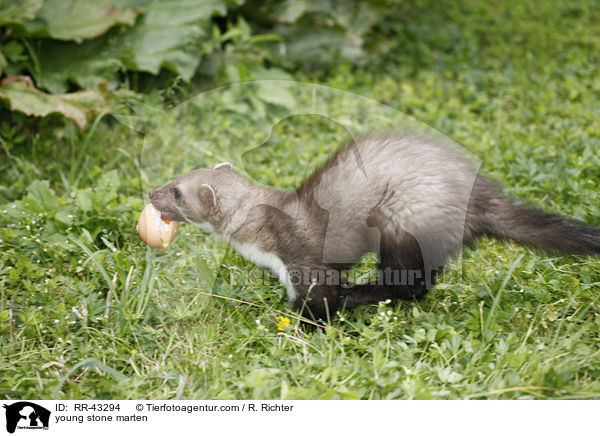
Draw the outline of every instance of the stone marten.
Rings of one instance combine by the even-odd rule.
[[[287,288],[287,293],[295,308],[314,319],[326,320],[340,308],[398,299],[419,300],[435,283],[435,276],[450,257],[458,253],[463,244],[470,244],[480,236],[511,239],[534,248],[583,255],[600,255],[600,229],[568,218],[516,203],[503,194],[499,186],[477,171],[470,160],[458,151],[422,134],[397,132],[388,134],[366,136],[341,148],[295,190],[285,191],[253,183],[238,175],[229,163],[194,170],[161,187],[151,191],[149,197],[164,218],[190,223],[224,237],[248,260],[271,270]],[[368,252],[376,252],[379,262],[378,279],[367,284],[355,284],[339,275]]]

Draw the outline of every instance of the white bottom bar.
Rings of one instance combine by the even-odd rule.
[[[226,434],[286,436],[300,434],[377,435],[392,431],[396,434],[485,435],[527,434],[562,435],[587,433],[591,430],[598,432],[597,415],[600,405],[598,401],[275,401],[165,401],[145,400],[123,401],[95,401],[89,400],[59,401],[33,400],[25,403],[20,401],[0,401],[6,413],[2,413],[0,435],[12,429],[15,435],[70,435],[85,436],[134,433],[143,434]]]

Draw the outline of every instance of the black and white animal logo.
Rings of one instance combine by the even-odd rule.
[[[25,401],[21,401],[8,405],[4,405],[6,417],[6,428],[9,433],[14,433],[17,428],[22,429],[48,429],[51,412],[45,408],[34,403]]]

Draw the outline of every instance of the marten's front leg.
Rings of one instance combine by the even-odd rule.
[[[289,270],[291,285],[294,287],[295,295],[293,302],[294,309],[300,311],[301,315],[314,320],[321,320],[327,322],[333,317],[340,306],[340,293],[341,289],[338,271],[331,269],[324,265],[312,265],[310,266],[290,267]]]
[[[339,307],[338,289],[334,286],[322,285],[315,285],[306,290],[306,296],[299,296],[294,300],[293,307],[300,312],[302,316],[317,321],[321,321],[327,322],[336,315],[335,314]]]

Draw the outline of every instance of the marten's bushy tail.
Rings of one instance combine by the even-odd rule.
[[[511,239],[529,246],[546,250],[573,254],[592,255],[600,256],[600,228],[590,226],[575,220],[527,206],[518,205],[501,195],[497,187],[490,180],[478,175],[469,207],[468,219],[470,228],[474,236],[481,235],[486,235],[501,239]]]

